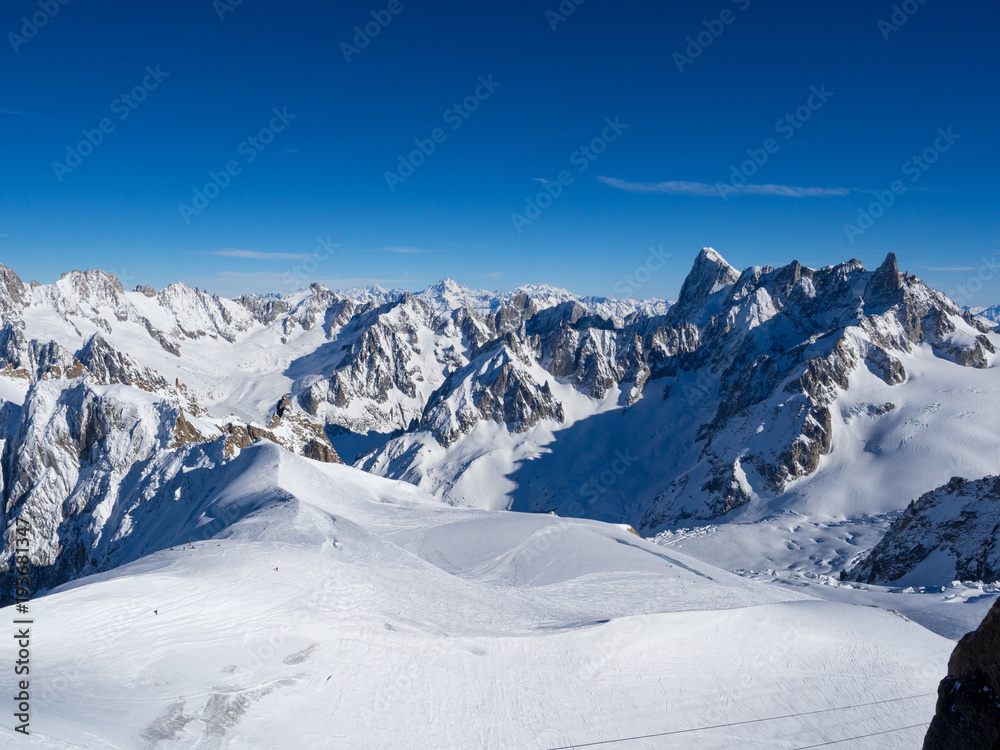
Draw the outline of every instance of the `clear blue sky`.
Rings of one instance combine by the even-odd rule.
[[[661,4],[586,0],[560,21],[558,1],[494,3],[399,0],[391,19],[363,49],[351,50],[357,26],[379,27],[389,0],[331,3],[188,0],[69,2],[10,0],[0,12],[0,155],[0,260],[28,280],[52,281],[65,269],[100,267],[157,287],[176,280],[223,292],[286,290],[291,279],[339,286],[370,282],[419,289],[446,275],[473,287],[508,288],[527,282],[550,282],[581,293],[610,294],[660,246],[672,257],[633,294],[673,298],[699,247],[713,245],[736,266],[802,262],[817,267],[857,257],[872,267],[893,250],[903,266],[949,292],[965,284],[998,249],[998,92],[1000,49],[994,40],[1000,10],[994,2],[909,1],[905,24],[892,23],[892,2],[817,3],[731,0]],[[906,189],[853,243],[844,228],[896,181]],[[238,174],[197,215],[178,208],[232,161]],[[525,212],[525,200],[555,186],[564,169],[573,179],[536,220],[516,227],[511,214]],[[416,147],[416,138],[435,151],[402,182],[385,177]],[[78,163],[68,153],[106,118],[102,142]],[[1000,303],[1000,279],[988,279],[968,303]],[[763,163],[752,176],[732,175],[751,149]],[[267,144],[246,141],[273,124],[281,128]],[[340,245],[310,262],[320,236]],[[934,162],[925,169],[907,162],[928,149]],[[577,149],[605,136],[591,160]],[[744,181],[723,199],[714,185]],[[451,109],[479,93],[474,112]],[[620,134],[606,127],[608,117],[628,126]],[[286,124],[274,117],[275,108],[295,117]],[[938,128],[961,136],[942,141]]]

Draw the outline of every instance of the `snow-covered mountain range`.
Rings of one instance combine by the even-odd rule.
[[[969,308],[973,314],[986,320],[995,325],[1000,325],[1000,305],[997,305],[989,307],[977,307]]]
[[[183,498],[185,478],[195,467],[221,462],[263,437],[300,455],[333,463],[343,458],[370,473],[414,483],[444,501],[481,508],[543,511],[631,524],[644,534],[717,520],[755,522],[788,512],[841,521],[893,513],[957,475],[974,480],[998,471],[1000,395],[993,366],[1000,338],[987,323],[899,268],[892,254],[873,272],[854,261],[813,271],[796,263],[782,268],[754,267],[739,272],[708,247],[699,253],[675,304],[583,297],[543,285],[502,293],[476,292],[447,279],[418,294],[374,288],[341,294],[316,285],[292,295],[227,299],[179,284],[126,291],[115,276],[98,271],[67,273],[53,285],[24,284],[10,269],[0,269],[0,382],[7,559],[12,520],[20,514],[35,520],[40,577],[46,586],[113,566],[124,541],[156,507]],[[863,467],[864,481],[845,481],[846,473]],[[826,562],[847,564],[832,550]]]

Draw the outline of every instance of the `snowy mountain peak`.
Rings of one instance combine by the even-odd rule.
[[[425,292],[436,294],[459,293],[469,290],[464,285],[460,284],[451,278],[447,277],[428,287]]]
[[[738,274],[714,249],[705,248],[697,255],[673,313],[665,303],[578,296],[552,286],[532,285],[514,293],[477,292],[446,278],[419,294],[370,288],[353,298],[318,285],[286,296],[224,299],[179,283],[158,291],[123,292],[114,275],[75,271],[54,284],[25,288],[13,273],[0,270],[0,398],[3,478],[51,460],[47,451],[20,450],[34,432],[15,432],[28,410],[50,396],[56,412],[45,422],[91,452],[68,414],[58,410],[60,394],[86,382],[102,410],[93,430],[120,424],[115,414],[142,411],[127,404],[152,397],[158,417],[148,424],[158,440],[148,457],[170,461],[179,444],[225,441],[237,449],[263,436],[306,456],[340,454],[377,473],[414,482],[448,500],[498,508],[521,502],[526,508],[630,522],[638,531],[655,531],[684,518],[713,518],[746,506],[745,514],[768,505],[855,443],[845,438],[845,410],[870,415],[905,430],[929,418],[906,400],[928,370],[984,391],[989,383],[962,372],[967,368],[994,374],[1000,337],[988,326],[909,274],[902,275],[892,254],[874,273],[855,261],[815,270],[793,262],[779,269],[755,265]],[[583,508],[574,497],[586,494],[574,483],[584,467],[599,466],[620,449],[641,453],[637,468],[602,484],[593,506]],[[48,494],[48,500],[91,522],[79,474]],[[915,497],[943,481],[930,472],[912,485]],[[73,451],[65,459],[99,466],[103,454]],[[982,476],[975,465],[960,470],[966,476]],[[979,439],[990,447],[994,432],[984,431]],[[873,436],[870,456],[884,450]],[[25,397],[30,384],[49,384]],[[906,447],[909,435],[891,441]]]
[[[9,312],[13,309],[22,306],[28,289],[15,272],[5,266],[0,265],[0,309]]]
[[[996,538],[1000,521],[1000,476],[987,476],[973,481],[958,476],[912,502],[890,527],[885,537],[851,569],[844,572],[841,578],[858,581],[888,583],[913,578],[926,584],[946,584],[954,579],[991,581],[1000,579],[1000,539]]]
[[[880,274],[894,279],[897,287],[901,284],[897,258],[894,252],[889,252],[882,264],[876,272],[877,276]]]
[[[99,291],[103,290],[124,293],[124,288],[116,275],[100,270],[90,270],[82,271],[74,270],[62,274],[56,285],[63,287],[68,286],[83,293],[89,292],[90,290]]]
[[[719,265],[731,267],[721,254],[711,247],[703,247],[700,251],[697,260],[702,260]]]
[[[710,312],[705,309],[711,297],[723,289],[736,283],[741,275],[713,248],[705,247],[698,254],[690,271],[683,284],[677,301],[670,311],[671,319],[677,322],[690,322],[701,325]]]
[[[372,304],[376,306],[381,306],[398,299],[405,293],[400,290],[388,290],[377,284],[364,287],[355,287],[338,291],[339,295],[362,305],[367,304]]]
[[[429,303],[432,307],[440,312],[458,309],[464,307],[481,311],[492,311],[500,307],[503,301],[502,296],[491,292],[472,290],[450,278],[445,278],[424,290],[416,296]]]

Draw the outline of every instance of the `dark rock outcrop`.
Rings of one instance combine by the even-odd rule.
[[[330,441],[320,428],[314,427],[313,435],[308,436],[298,445],[292,444],[268,430],[255,425],[230,422],[223,425],[224,443],[224,455],[231,459],[238,451],[248,448],[262,438],[311,459],[327,463],[343,463]]]
[[[954,562],[953,579],[990,581],[1000,580],[1000,477],[992,476],[972,481],[959,477],[913,501],[893,523],[882,540],[851,569],[842,574],[842,579],[873,583],[891,583],[901,578],[934,553]]]
[[[535,354],[527,343],[511,333],[479,350],[470,364],[450,376],[430,398],[420,426],[430,432],[441,445],[448,447],[470,431],[478,422],[485,420],[503,424],[513,433],[524,432],[545,419],[562,423],[565,419],[564,407],[555,397],[548,383],[536,383],[528,368]]]
[[[949,661],[948,675],[939,685],[937,708],[923,745],[924,750],[1000,750],[1000,600],[997,600],[978,629],[966,635],[960,640]]]

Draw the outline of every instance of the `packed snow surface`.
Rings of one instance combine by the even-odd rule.
[[[734,741],[752,747],[791,748],[928,723],[953,642],[885,609],[825,601],[798,590],[749,580],[644,540],[623,525],[448,506],[409,484],[376,478],[349,467],[314,462],[260,442],[227,465],[221,486],[204,487],[202,504],[181,503],[159,520],[157,550],[131,564],[63,586],[30,604],[34,627],[32,735],[17,746],[43,748],[550,748],[688,729],[701,731],[633,741],[629,747],[732,748]],[[915,728],[853,742],[856,748],[914,747],[924,730]],[[13,737],[9,712],[2,713],[3,736]],[[733,722],[751,722],[720,729],[699,729]]]

